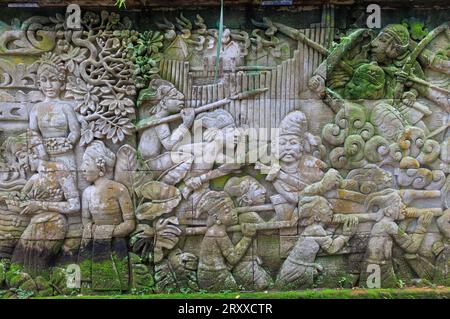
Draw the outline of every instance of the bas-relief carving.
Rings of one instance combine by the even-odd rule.
[[[167,292],[286,289],[339,286],[343,276],[348,276],[354,285],[366,286],[370,267],[379,267],[382,287],[398,286],[399,282],[425,281],[448,285],[450,230],[448,204],[448,127],[450,58],[448,54],[450,31],[446,23],[419,37],[403,24],[391,24],[378,31],[359,29],[337,37],[328,27],[315,32],[298,30],[268,18],[253,22],[255,30],[224,29],[221,40],[217,29],[209,29],[202,17],[156,21],[157,30],[133,31],[131,19],[105,11],[83,13],[81,30],[68,30],[61,16],[31,18],[2,29],[0,37],[0,119],[2,140],[0,170],[0,284],[4,288],[22,288],[40,295],[68,293],[62,275],[67,264],[80,264],[82,290]]]

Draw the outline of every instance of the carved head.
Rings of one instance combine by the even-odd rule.
[[[317,223],[321,223],[326,224],[331,222],[333,216],[332,207],[330,203],[324,197],[320,196],[308,196],[302,198],[299,202],[299,215],[300,225],[304,226],[308,226]]]
[[[241,135],[241,131],[236,128],[235,122],[233,116],[227,111],[222,109],[218,109],[211,112],[207,112],[201,113],[196,117],[195,121],[201,121],[202,127],[206,129],[203,135],[205,141],[209,142],[214,140],[222,143],[222,145],[235,147],[234,146]]]
[[[151,107],[151,113],[155,114],[163,110],[164,110],[170,113],[179,113],[184,106],[184,95],[179,91],[176,88],[171,82],[164,80],[160,78],[155,78],[150,81],[149,88],[140,92],[138,100],[138,105],[146,104],[148,103]]]
[[[48,155],[43,144],[42,138],[37,132],[30,130],[27,131],[28,154],[28,162],[30,170],[33,172],[37,171],[41,162],[48,160]]]
[[[278,142],[279,146],[279,156],[281,161],[288,163],[298,161],[303,153],[309,153],[311,150],[311,145],[315,145],[316,141],[313,135],[307,132],[308,126],[307,120],[305,114],[300,111],[293,111],[284,117],[280,124],[280,134]]]
[[[25,170],[29,168],[28,153],[27,133],[23,133],[21,134],[8,137],[4,143],[2,144],[1,151],[5,158],[7,164],[12,166],[17,165],[21,168]]]
[[[375,63],[371,63],[369,64],[364,64],[357,68],[350,82],[346,85],[345,90],[345,94],[347,98],[355,100],[360,99],[381,99],[384,95],[385,75],[383,69]]]
[[[198,208],[200,214],[206,213],[208,216],[207,222],[207,226],[209,227],[215,224],[224,225],[226,226],[238,224],[238,216],[236,211],[235,211],[233,202],[229,196],[225,192],[221,191],[208,191],[202,198],[199,203]]]
[[[386,189],[381,191],[371,194],[367,197],[366,202],[367,211],[374,213],[381,210],[383,211],[383,215],[388,218],[394,220],[402,220],[406,217],[403,213],[406,206],[403,202],[401,197],[398,191],[393,189]]]
[[[231,33],[230,29],[226,28],[223,30],[222,39],[221,38],[222,42],[222,43],[226,45],[227,44],[231,41]]]
[[[102,141],[94,141],[87,147],[82,160],[81,168],[83,176],[88,182],[93,182],[100,177],[110,175],[114,168],[116,158],[115,154],[106,147]]]
[[[397,58],[402,55],[407,51],[409,44],[409,32],[407,28],[403,25],[399,24],[391,24],[382,29],[378,35],[371,43],[371,50],[372,58],[379,63],[385,64]]]
[[[60,57],[53,53],[45,53],[39,61],[40,63],[39,67],[37,71],[37,78],[39,86],[44,95],[48,98],[54,99],[59,97],[61,92],[64,90],[65,76],[65,69],[64,64],[60,58]]]
[[[254,178],[250,176],[245,176],[240,178],[238,177],[234,177],[227,181],[225,185],[224,190],[230,197],[236,198],[238,205],[242,207],[247,206],[261,205],[265,203],[266,197],[266,189]]]

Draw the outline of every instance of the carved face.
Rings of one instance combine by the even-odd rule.
[[[389,210],[390,208],[392,212],[392,216],[391,217],[395,220],[401,220],[405,219],[405,214],[404,216],[403,211],[406,206],[403,202],[400,196],[398,196],[398,195],[394,197],[394,199],[390,205]]]
[[[101,171],[96,162],[95,159],[90,156],[83,156],[83,160],[80,168],[82,172],[83,177],[89,182],[91,183],[98,179],[100,175]]]
[[[218,220],[224,225],[228,226],[237,224],[239,220],[238,221],[238,216],[236,211],[234,210],[234,206],[232,201],[230,198],[226,198],[224,202],[223,206],[218,213]]]
[[[264,187],[258,183],[252,183],[247,194],[249,203],[252,205],[260,205],[265,203],[266,193],[266,191]]]
[[[184,105],[184,95],[176,89],[173,89],[169,91],[167,95],[161,102],[166,110],[170,113],[176,113],[180,112]]]
[[[63,81],[60,80],[60,75],[54,70],[50,68],[45,68],[39,75],[39,84],[40,88],[44,95],[48,98],[58,98],[63,88]]]
[[[331,208],[329,204],[325,201],[319,201],[319,202],[315,208],[318,213],[318,214],[320,217],[320,221],[326,224],[331,222],[333,217],[333,213]]]
[[[41,160],[46,159],[47,155],[47,154],[43,145],[42,144],[38,144],[31,147],[28,155],[28,159],[29,167],[31,171],[35,172],[38,170]]]
[[[229,29],[225,29],[223,32],[222,37],[222,43],[224,44],[228,44],[230,42],[231,38],[231,31]]]
[[[394,42],[392,37],[388,34],[382,31],[381,31],[379,35],[371,42],[371,53],[372,59],[381,64],[388,62],[391,59],[395,59],[399,55],[392,44]]]
[[[25,151],[21,150],[19,151],[18,151],[14,154],[17,159],[19,166],[20,167],[26,170],[30,168],[29,164],[28,153]]]
[[[293,162],[299,160],[304,148],[303,147],[301,140],[298,136],[294,135],[284,135],[280,137],[279,144],[280,160],[287,163]]]
[[[353,100],[362,99],[369,99],[376,98],[376,91],[375,86],[370,83],[367,79],[356,74],[351,81],[346,85],[345,90],[346,97]]]

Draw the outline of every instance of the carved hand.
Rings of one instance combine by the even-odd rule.
[[[195,110],[192,108],[185,108],[181,110],[181,114],[182,120],[184,125],[189,128],[192,126],[195,116]]]
[[[256,232],[256,228],[254,224],[246,223],[245,223],[241,225],[241,229],[242,233],[245,237],[251,237],[255,236]]]
[[[35,213],[42,209],[42,202],[36,201],[29,201],[26,207],[22,210],[20,214],[23,215],[25,215]]]
[[[186,180],[185,181],[186,185],[190,188],[195,190],[196,189],[200,188],[202,185],[202,181],[200,177],[193,177]]]
[[[347,217],[345,220],[343,227],[343,234],[346,236],[351,236],[356,232],[358,224],[359,223],[357,218],[353,218],[350,216],[345,216]]]
[[[400,70],[397,74],[397,80],[401,83],[408,87],[411,87],[413,82],[409,81],[409,75],[405,72]]]
[[[432,212],[427,212],[419,217],[418,221],[418,225],[423,227],[425,229],[429,226],[431,222],[434,215]]]

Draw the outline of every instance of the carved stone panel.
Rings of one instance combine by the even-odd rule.
[[[41,16],[29,15],[0,23],[0,290],[26,289],[37,295],[69,294],[77,289],[83,292],[167,292],[290,289],[371,285],[370,276],[374,268],[379,270],[382,288],[421,281],[449,285],[450,213],[449,141],[450,79],[450,34],[448,18],[426,27],[421,21],[407,17],[375,30],[358,25],[337,29],[339,7],[317,5],[308,13],[288,9],[284,20],[263,8],[242,25],[242,12],[233,11],[229,23],[218,27],[206,10],[158,13],[141,20],[128,11],[81,11],[79,28],[72,28],[61,9],[43,11]],[[294,22],[304,13],[308,26]],[[64,278],[69,272],[73,279],[68,287]],[[61,8],[61,2],[42,1],[53,5]]]

